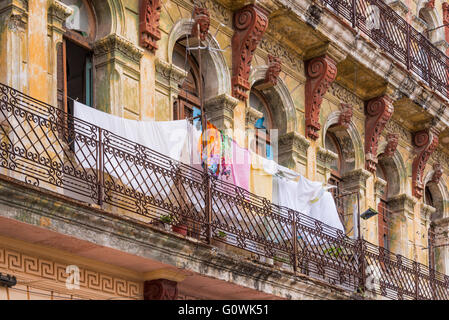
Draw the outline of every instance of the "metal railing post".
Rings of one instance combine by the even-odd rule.
[[[297,231],[296,216],[295,212],[291,211],[290,212],[292,216],[292,227],[293,247],[293,268],[295,275],[297,272],[297,252],[298,248],[297,237]]]
[[[410,70],[411,59],[410,40],[410,26],[407,22],[406,41],[406,66],[407,70]]]
[[[212,236],[212,230],[211,226],[212,222],[212,214],[211,197],[212,199],[211,180],[210,176],[206,171],[205,174],[205,178],[206,190],[205,195],[206,199],[205,200],[206,204],[205,206],[207,221],[207,236],[206,234],[208,244],[211,244]]]
[[[104,159],[103,144],[102,140],[103,136],[103,133],[102,128],[98,128],[98,132],[99,138],[97,148],[98,146],[97,159],[97,166],[98,174],[97,189],[98,197],[97,202],[99,206],[102,206],[103,202],[103,196],[104,174]]]
[[[352,27],[355,28],[357,27],[357,0],[352,0]]]

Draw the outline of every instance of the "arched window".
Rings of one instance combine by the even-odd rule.
[[[67,112],[71,113],[73,109],[73,99],[90,106],[94,107],[94,86],[93,49],[92,47],[96,32],[96,27],[94,11],[87,0],[62,0],[62,2],[73,9],[73,14],[67,18],[64,24],[66,30],[63,37],[63,41],[58,50],[58,105]]]
[[[254,124],[255,134],[255,138],[250,148],[255,152],[260,155],[269,159],[273,159],[273,154],[270,139],[270,130],[273,129],[273,117],[268,103],[266,98],[262,92],[253,87],[250,92],[249,101],[250,106],[261,113],[262,117],[256,120]]]
[[[329,150],[338,155],[338,157],[332,161],[330,166],[331,170],[331,175],[328,181],[328,184],[336,186],[336,187],[329,190],[333,195],[336,203],[337,210],[341,221],[345,227],[345,221],[344,217],[345,213],[343,201],[340,196],[341,191],[342,177],[342,161],[343,157],[342,152],[342,148],[338,139],[336,135],[332,132],[332,128],[326,132],[325,139],[325,148]]]
[[[174,48],[172,58],[173,64],[186,71],[188,74],[181,86],[177,102],[176,100],[173,109],[173,118],[176,120],[200,116],[200,105],[202,94],[202,87],[200,79],[198,63],[195,56],[187,53],[186,50],[187,43],[185,37],[177,42]]]
[[[380,200],[378,204],[378,232],[379,246],[384,248],[390,251],[390,212],[388,208],[388,204],[387,200],[388,194],[388,180],[387,175],[385,169],[381,163],[379,163],[376,168],[376,176],[387,182],[384,188],[384,192],[381,195]]]

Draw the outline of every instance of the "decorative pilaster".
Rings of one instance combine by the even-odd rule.
[[[238,103],[238,99],[235,98],[227,94],[223,94],[218,96],[217,96],[210,99],[205,102],[205,110],[207,114],[207,119],[219,129],[225,130],[234,128],[234,109]]]
[[[201,41],[205,41],[207,35],[209,31],[210,23],[210,15],[207,8],[195,7],[194,9],[193,18],[194,22],[191,33],[192,37],[197,38],[198,36],[198,25],[199,27],[199,37]]]
[[[343,182],[342,183],[342,189],[350,191],[348,190],[355,191],[357,190],[365,192],[366,188],[366,182],[367,180],[370,176],[370,172],[367,171],[363,169],[356,169],[351,171],[344,174],[342,178]]]
[[[386,124],[392,115],[394,110],[391,98],[385,95],[373,99],[367,102],[365,110],[366,117],[365,124],[365,166],[367,170],[373,173],[376,172],[378,140]]]
[[[240,100],[244,101],[248,98],[247,91],[251,88],[248,79],[253,55],[268,26],[267,11],[256,5],[251,4],[246,6],[234,13],[233,25],[235,31],[232,40],[232,77],[231,81],[232,85],[232,95]]]
[[[178,296],[177,282],[165,279],[158,279],[156,280],[144,281],[144,300],[176,300]]]
[[[338,122],[338,125],[343,127],[346,129],[348,129],[353,115],[353,108],[351,104],[345,103],[341,103],[341,111]]]
[[[316,140],[319,136],[318,131],[320,130],[321,126],[319,122],[320,109],[323,97],[331,84],[336,79],[337,71],[336,62],[326,54],[312,59],[306,62],[306,78],[307,76],[305,91],[305,111],[306,137]]]
[[[159,22],[161,10],[161,5],[160,0],[140,0],[140,19],[139,24],[140,42],[140,46],[145,48],[152,52],[158,49],[157,41],[161,39],[161,34],[159,30]]]
[[[310,145],[310,143],[305,137],[300,134],[296,132],[290,132],[279,137],[279,144],[278,155],[279,163],[291,169],[295,170],[300,171],[301,164],[305,168],[307,164],[307,150]]]
[[[387,140],[387,146],[386,146],[384,151],[383,154],[384,157],[392,157],[394,154],[397,148],[399,139],[399,134],[397,133],[388,133],[386,140]]]
[[[423,176],[425,167],[430,156],[436,149],[438,145],[438,133],[434,130],[428,129],[419,131],[414,134],[414,143],[416,155],[412,165],[412,187],[413,195],[418,199],[422,197],[423,189]]]

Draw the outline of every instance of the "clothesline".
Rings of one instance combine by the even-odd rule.
[[[329,192],[327,184],[309,180],[300,174],[293,171],[240,146],[235,140],[225,134],[209,123],[205,132],[207,144],[204,149],[201,144],[203,132],[186,120],[166,121],[142,121],[125,119],[95,109],[75,101],[74,106],[74,117],[86,121],[96,120],[96,125],[117,135],[156,151],[173,159],[194,167],[207,166],[208,170],[219,179],[227,180],[235,185],[261,196],[281,206],[289,208],[307,215],[344,232],[343,226],[339,218],[333,198]],[[144,194],[151,194],[160,196],[169,195],[174,183],[162,178],[161,173],[152,172],[148,173],[142,165],[137,163],[127,170],[123,169],[116,158],[107,158],[104,165],[106,171],[117,178],[129,183],[134,188]],[[87,145],[75,150],[80,159],[85,159],[92,152]],[[151,185],[139,172],[147,172],[151,181],[167,181],[164,185]],[[203,203],[195,204],[201,207]],[[91,165],[95,163],[85,163]]]

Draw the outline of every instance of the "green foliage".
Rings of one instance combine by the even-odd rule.
[[[173,218],[172,215],[168,214],[169,215],[165,215],[161,216],[160,221],[164,223],[171,224],[173,222]]]
[[[343,252],[342,248],[338,247],[332,247],[327,249],[326,248],[323,252],[326,254],[327,254],[337,257]]]
[[[217,237],[222,238],[224,238],[228,235],[226,233],[222,231],[218,231],[217,233]]]

